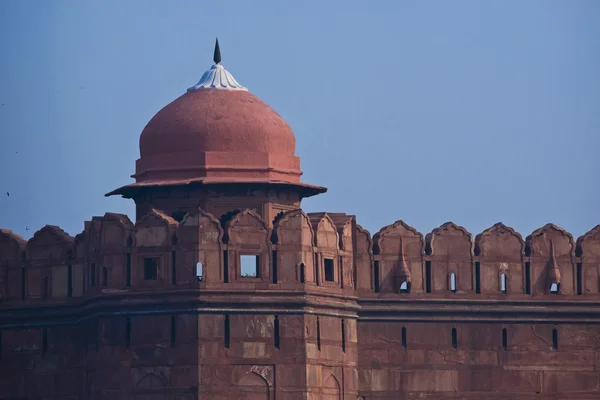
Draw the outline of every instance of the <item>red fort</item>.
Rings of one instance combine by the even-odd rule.
[[[85,222],[83,232],[72,237],[56,226],[44,226],[27,241],[5,228],[0,233],[0,399],[274,400],[521,399],[600,399],[600,225],[576,240],[564,229],[548,223],[525,238],[500,222],[475,236],[450,221],[424,235],[399,219],[372,235],[358,224],[355,216],[337,212],[306,213],[301,210],[301,199],[326,192],[325,188],[300,182],[301,171],[292,128],[271,108],[248,91],[223,68],[217,44],[213,65],[194,87],[159,111],[142,130],[133,183],[108,193],[136,201],[136,223],[124,215],[108,213]]]

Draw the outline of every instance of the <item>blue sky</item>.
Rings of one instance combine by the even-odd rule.
[[[29,1],[3,0],[0,5],[0,224],[26,237],[46,224],[58,225],[74,236],[83,230],[83,221],[107,211],[127,213],[133,220],[134,202],[117,197],[105,198],[103,194],[132,181],[139,135],[151,116],[194,84],[210,66],[215,36],[219,37],[225,67],[245,86],[279,112],[294,129],[305,182],[326,186],[330,192],[305,201],[304,210],[356,213],[359,223],[372,232],[401,218],[424,233],[450,220],[476,234],[500,220],[525,236],[550,221],[565,228],[577,238],[600,222],[600,2],[592,0],[464,1],[221,1]]]

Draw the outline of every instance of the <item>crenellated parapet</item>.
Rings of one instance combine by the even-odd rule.
[[[448,221],[425,236],[401,220],[384,227],[372,236],[355,222],[355,217],[339,213],[305,213],[299,209],[281,212],[271,224],[253,210],[235,210],[225,214],[220,219],[201,209],[187,214],[179,221],[154,208],[134,225],[126,215],[109,213],[85,223],[85,230],[73,238],[56,226],[44,226],[28,242],[8,230],[0,230],[0,276],[2,305],[32,304],[46,301],[61,302],[132,291],[180,290],[185,289],[277,290],[281,289],[316,290],[369,298],[475,297],[482,295],[499,299],[546,296],[550,300],[573,296],[587,296],[600,294],[600,225],[576,240],[562,228],[549,224],[533,232],[525,239],[511,228],[499,222],[474,237],[464,228]]]
[[[577,267],[577,286],[578,294],[587,295],[598,295],[600,292],[600,225],[598,225],[592,229],[578,239],[576,243],[576,253],[580,258],[580,262]]]
[[[479,287],[475,287],[483,294],[526,294],[526,289],[524,275],[524,266],[525,244],[520,234],[501,223],[497,223],[476,236],[475,241],[475,255],[479,258],[475,266],[476,284],[479,280]]]
[[[383,228],[373,236],[373,253],[376,257],[374,261],[374,273],[372,278],[375,283],[373,290],[384,293],[397,293],[414,291],[418,293],[424,291],[423,278],[423,258],[425,246],[423,235],[400,219],[394,223]]]

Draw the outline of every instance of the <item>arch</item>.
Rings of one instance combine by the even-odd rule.
[[[453,272],[452,271],[449,275],[449,290],[452,292],[456,292],[456,274]]]
[[[305,283],[306,279],[306,274],[305,265],[304,263],[300,263],[298,266],[298,278],[300,283]]]
[[[271,236],[271,242],[275,244],[280,244],[281,239],[283,236],[285,231],[294,229],[295,230],[293,226],[296,219],[301,219],[299,225],[303,228],[307,228],[310,233],[310,243],[305,243],[312,246],[315,235],[315,233],[309,216],[300,209],[284,212],[282,215],[277,218],[273,228],[273,232]]]
[[[313,227],[314,236],[313,240],[314,246],[321,247],[325,247],[329,246],[339,250],[339,234],[337,228],[332,218],[326,213],[309,213],[308,215]],[[335,238],[331,240],[327,240],[327,234],[331,234],[335,236]]]
[[[134,241],[136,246],[150,247],[157,246],[167,246],[172,244],[172,237],[179,226],[179,223],[169,216],[159,210],[153,209],[145,215],[135,224],[134,233]]]
[[[247,399],[257,400],[259,399],[270,400],[270,391],[269,384],[266,378],[254,371],[250,371],[239,380],[237,384],[237,390],[238,392],[236,397],[242,400]]]
[[[409,293],[410,291],[410,286],[411,286],[409,281],[404,281],[400,284],[399,291],[401,293]]]
[[[464,236],[468,240],[469,246],[469,253],[472,257],[474,254],[474,248],[472,236],[464,227],[457,225],[452,222],[446,222],[426,235],[425,239],[426,243],[426,253],[432,255],[436,255],[436,239],[441,237],[456,236]]]
[[[383,243],[385,242],[386,237],[392,236],[409,236],[416,237],[421,246],[420,247],[420,254],[423,254],[425,247],[425,237],[413,227],[409,225],[402,220],[398,220],[392,224],[386,226],[380,229],[373,237],[373,254],[381,254],[384,247]],[[395,250],[391,252],[395,254],[399,252]]]
[[[596,258],[600,258],[600,223],[577,239],[576,246],[576,254],[584,258],[584,259],[589,258],[591,259]]]
[[[45,260],[52,259],[67,259],[68,252],[72,247],[75,238],[73,238],[58,226],[46,225],[35,233],[31,239],[26,243],[25,252],[28,259],[41,259]]]
[[[8,229],[0,229],[0,262],[5,261],[20,261],[21,257],[21,252],[26,248],[27,242],[19,235]]]
[[[550,293],[553,294],[559,294],[560,292],[560,283],[558,283],[554,282],[556,283],[551,283],[550,288]]]
[[[232,234],[236,228],[244,226],[245,227],[250,227],[260,231],[261,230],[267,234],[266,239],[266,244],[269,245],[270,230],[265,220],[255,212],[249,209],[246,209],[237,213],[225,223],[225,230],[224,242],[229,243],[233,239],[235,244],[235,235]]]
[[[337,378],[331,373],[323,382],[323,393],[322,400],[341,400],[341,387],[339,382]]]
[[[499,282],[500,290],[502,294],[506,294],[508,289],[507,286],[507,278],[505,273],[501,273],[499,278]]]
[[[101,239],[98,245],[103,248],[109,247],[112,248],[121,248],[126,246],[128,238],[133,232],[135,227],[127,215],[115,213],[105,213],[99,222],[99,234]]]
[[[526,255],[537,255],[537,253],[540,253],[540,249],[536,245],[544,236],[548,235],[552,237],[560,236],[568,240],[569,248],[569,255],[573,257],[575,256],[575,250],[576,246],[572,235],[564,229],[558,226],[551,223],[548,223],[542,227],[537,229],[526,238],[526,250],[525,248]]]
[[[140,379],[135,387],[139,389],[162,388],[167,387],[164,380],[154,373],[149,373]]]
[[[520,234],[512,228],[505,225],[500,221],[491,227],[478,234],[475,239],[474,250],[475,255],[484,256],[499,256],[503,258],[512,256],[519,259],[525,252],[525,242]]]

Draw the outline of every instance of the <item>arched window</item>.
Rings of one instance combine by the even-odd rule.
[[[550,293],[553,294],[558,294],[560,290],[560,283],[552,283],[550,287]]]
[[[299,279],[301,283],[305,283],[305,267],[304,263],[301,263],[299,269]]]
[[[507,283],[506,274],[502,273],[500,276],[500,287],[501,293],[506,294],[507,292]]]
[[[410,292],[410,282],[406,281],[405,281],[401,283],[399,290],[402,293],[406,293]]]
[[[456,274],[453,272],[452,272],[449,277],[449,287],[451,292],[456,292]]]

